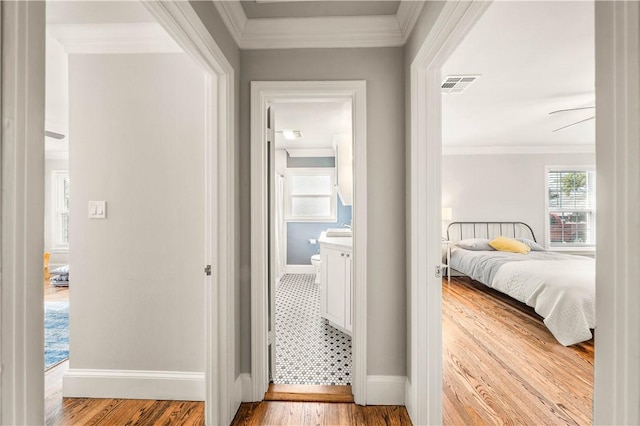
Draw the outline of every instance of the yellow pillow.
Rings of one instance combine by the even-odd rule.
[[[531,248],[527,245],[514,239],[502,236],[500,236],[489,242],[490,246],[497,250],[501,251],[519,253],[523,254],[527,254],[530,252]]]

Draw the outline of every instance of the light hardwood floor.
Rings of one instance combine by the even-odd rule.
[[[533,310],[508,297],[466,278],[452,278],[451,284],[443,282],[443,423],[451,425],[516,424],[534,425],[551,424],[587,425],[592,423],[593,360],[593,340],[569,347],[562,346],[553,337]]]
[[[555,341],[540,319],[531,309],[468,279],[452,278],[451,284],[443,281],[443,425],[523,424],[530,425],[555,424],[591,424],[593,377],[593,341],[565,348]],[[68,425],[100,424],[104,425],[121,424],[152,425],[156,424],[195,425],[204,424],[204,403],[194,402],[66,398],[62,400],[59,389],[62,374],[67,366],[66,362],[47,373],[47,424]],[[233,425],[406,425],[412,424],[403,406],[375,406],[363,407],[350,403],[299,402],[266,401],[242,404],[234,420]]]
[[[354,402],[351,386],[341,385],[298,385],[276,384],[271,383],[264,397],[264,401],[287,401],[310,402],[345,402],[350,403]]]
[[[46,302],[69,301],[69,287],[58,287],[51,285],[49,280],[45,278],[44,283],[44,301]]]
[[[290,425],[294,426],[307,425],[326,425],[330,426],[347,425],[364,425],[368,426],[381,425],[412,425],[406,409],[402,406],[361,406],[351,403],[292,402],[272,401],[264,401],[257,403],[243,403],[237,413],[231,426],[278,425]]]

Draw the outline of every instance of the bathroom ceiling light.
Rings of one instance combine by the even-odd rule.
[[[285,139],[290,140],[300,139],[303,137],[302,132],[303,131],[297,130],[283,130],[281,131],[277,131],[277,133],[281,133]]]

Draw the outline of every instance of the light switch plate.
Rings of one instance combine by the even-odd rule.
[[[88,201],[88,217],[91,219],[106,219],[106,201]]]

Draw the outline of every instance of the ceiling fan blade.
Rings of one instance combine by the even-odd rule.
[[[558,110],[550,112],[549,111],[549,115],[556,114],[556,113],[573,111],[590,109],[594,109],[596,107],[594,106],[590,106],[586,107],[582,107],[565,109]]]
[[[587,118],[573,123],[562,127],[554,130],[552,131],[554,132],[568,128],[581,123],[595,119],[595,115],[591,117]]]
[[[65,137],[65,135],[58,133],[46,130],[45,131],[45,136],[48,137],[55,139],[64,139]]]

